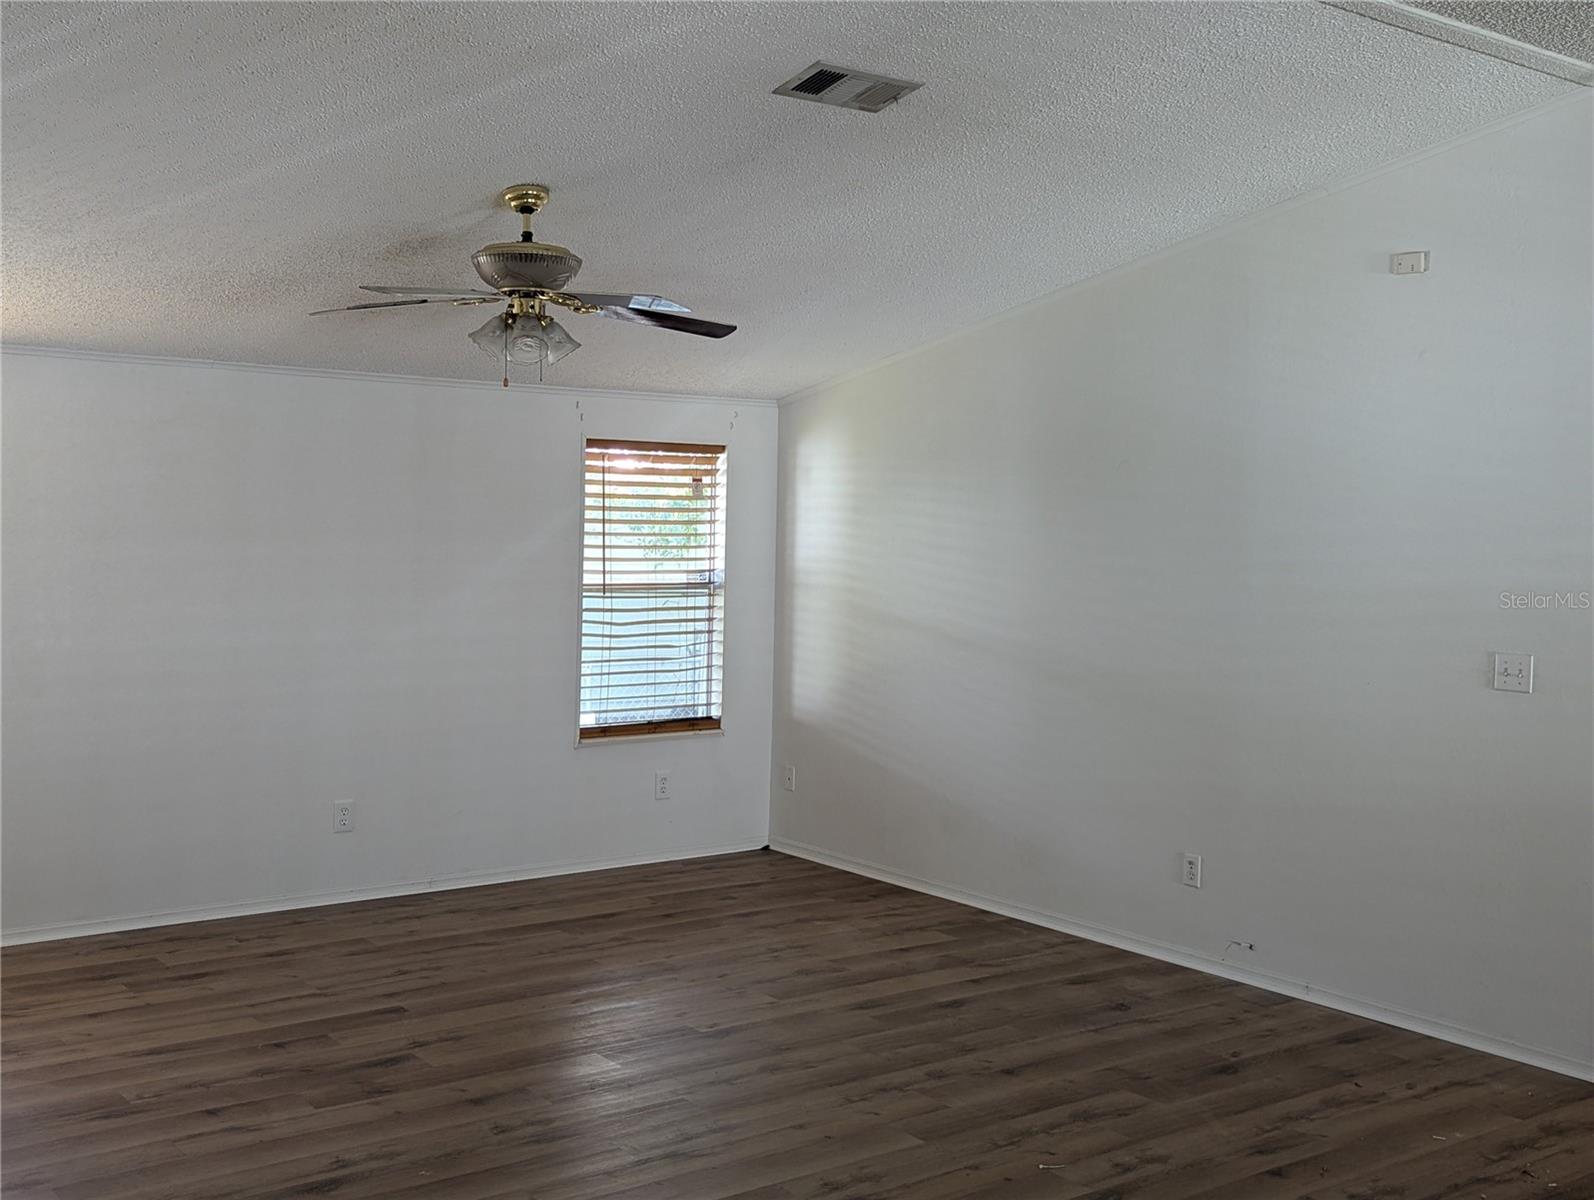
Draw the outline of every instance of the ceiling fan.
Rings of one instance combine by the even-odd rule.
[[[550,191],[540,184],[513,184],[500,192],[500,201],[522,217],[520,241],[488,244],[471,257],[477,273],[494,291],[462,289],[360,285],[362,291],[405,297],[317,311],[309,315],[436,304],[459,306],[506,303],[506,308],[469,336],[481,350],[503,361],[503,386],[509,386],[509,363],[535,364],[540,372],[581,345],[547,312],[554,307],[713,338],[722,338],[735,331],[736,326],[693,317],[685,306],[656,295],[570,292],[564,290],[582,267],[582,259],[563,246],[533,241],[532,218],[548,202]]]

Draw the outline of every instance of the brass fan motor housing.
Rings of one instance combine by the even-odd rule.
[[[500,291],[562,291],[581,269],[582,259],[567,248],[549,243],[523,241],[494,243],[480,249],[472,257],[472,262],[482,280],[489,286]]]
[[[490,244],[473,254],[472,262],[483,281],[500,292],[559,292],[572,280],[582,265],[582,260],[567,248],[549,243],[538,243],[531,240],[531,219],[549,200],[549,189],[537,183],[513,184],[499,192],[500,203],[521,215],[523,232],[519,242]]]

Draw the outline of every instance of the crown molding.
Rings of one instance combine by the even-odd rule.
[[[1594,86],[1594,65],[1486,28],[1472,25],[1438,13],[1393,0],[1321,0],[1325,5],[1393,27],[1586,87]]]
[[[775,400],[705,395],[659,393],[564,387],[541,384],[512,384],[505,390],[498,381],[470,380],[332,369],[156,356],[33,345],[0,343],[0,354],[134,365],[276,374],[300,378],[318,378],[490,392],[498,395],[506,391],[528,397],[580,401],[599,399],[632,400],[700,405],[709,404],[737,407],[775,407]]]

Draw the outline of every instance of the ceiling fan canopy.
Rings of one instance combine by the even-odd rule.
[[[574,293],[565,291],[582,267],[582,259],[566,247],[533,240],[532,219],[548,201],[549,189],[539,184],[516,184],[501,190],[500,202],[522,216],[522,229],[519,241],[492,243],[475,252],[471,261],[482,281],[494,290],[378,286],[361,284],[361,289],[402,298],[317,311],[311,314],[443,304],[465,307],[503,301],[508,307],[470,335],[474,345],[504,362],[504,386],[508,387],[508,367],[511,362],[543,366],[560,360],[581,345],[546,311],[554,307],[713,338],[722,338],[735,331],[735,326],[691,317],[689,308],[657,295],[626,293]]]

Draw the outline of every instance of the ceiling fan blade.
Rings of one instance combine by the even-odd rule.
[[[691,309],[663,297],[651,295],[595,293],[571,293],[577,300],[602,308],[625,308],[644,311],[667,312],[682,314],[690,313]]]
[[[669,312],[647,311],[624,307],[605,307],[600,308],[600,315],[628,322],[651,325],[665,329],[713,338],[722,338],[734,332],[737,326]]]
[[[313,311],[308,315],[321,315],[336,312],[388,308],[394,307],[420,305],[435,302],[425,298],[415,298],[402,300],[364,303],[344,307]]]
[[[481,297],[495,299],[502,299],[499,293],[479,290],[448,288],[396,287],[369,285],[358,285],[361,290],[380,294],[397,295],[413,295],[447,297]]]

